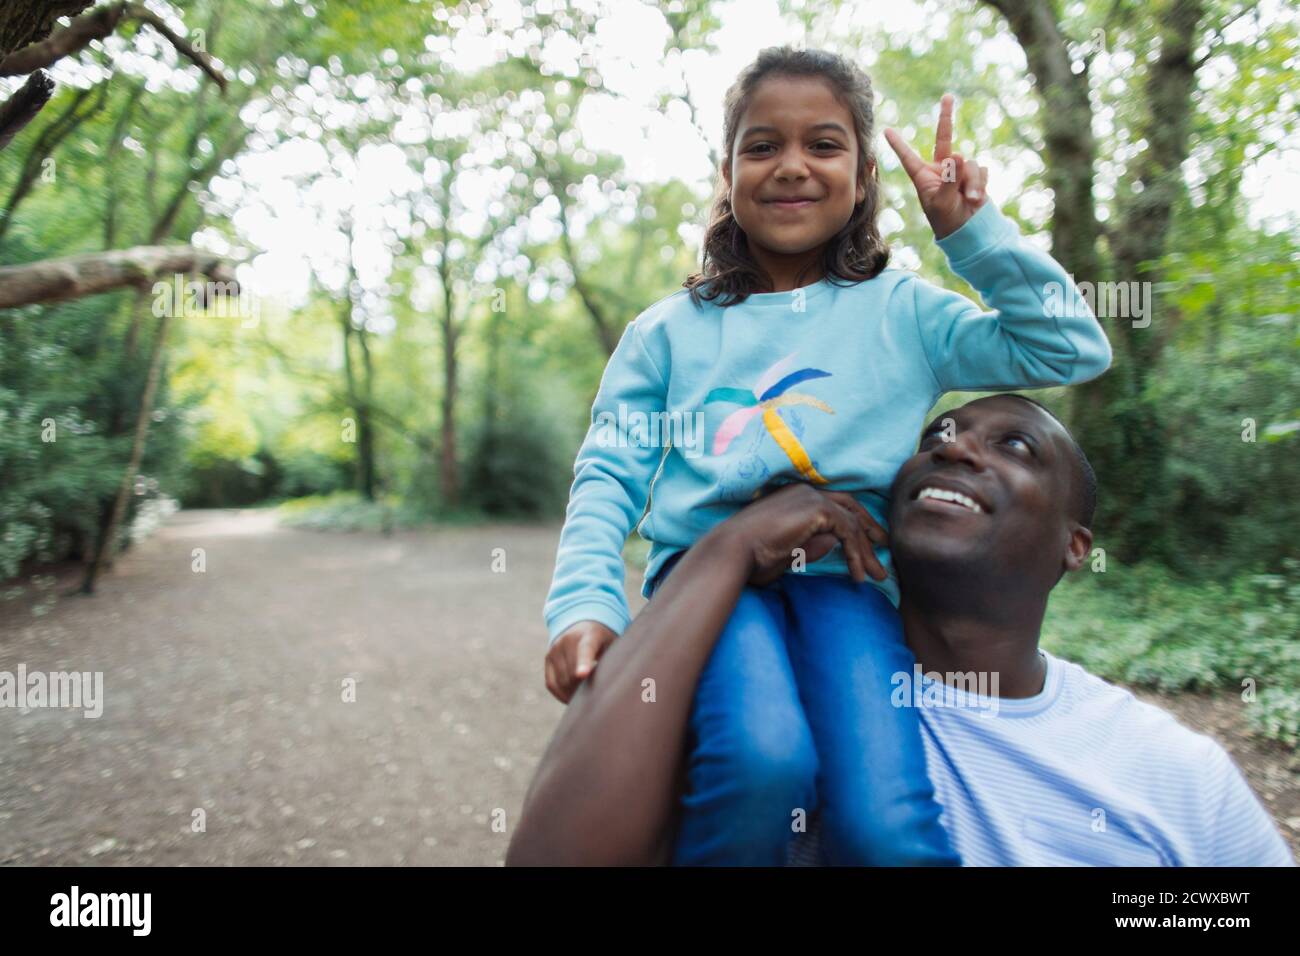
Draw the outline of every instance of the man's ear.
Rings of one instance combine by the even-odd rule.
[[[1090,553],[1093,539],[1091,530],[1075,523],[1071,528],[1063,560],[1063,567],[1065,572],[1072,572],[1081,568]]]

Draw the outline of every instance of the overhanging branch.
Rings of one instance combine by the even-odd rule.
[[[143,246],[128,249],[78,255],[26,264],[0,267],[0,309],[75,299],[127,287],[148,288],[155,282],[179,274],[199,274],[221,284],[225,294],[238,294],[232,264],[222,257],[187,246]]]
[[[76,18],[67,26],[56,30],[44,39],[17,50],[0,59],[0,76],[21,76],[49,66],[58,60],[112,34],[123,20],[133,20],[147,24],[164,36],[181,55],[195,64],[224,91],[227,80],[205,51],[199,50],[169,27],[160,17],[139,3],[122,2],[96,8]]]

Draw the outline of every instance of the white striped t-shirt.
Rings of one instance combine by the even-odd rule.
[[[1171,715],[1073,664],[1044,653],[1048,671],[1043,690],[1033,698],[1011,699],[972,694],[922,678],[921,686],[932,688],[920,707],[927,762],[944,824],[965,866],[1295,866],[1295,861],[1271,819],[1226,751],[1213,739],[1182,726]],[[816,818],[806,834],[796,834],[787,857],[794,866],[820,863]]]

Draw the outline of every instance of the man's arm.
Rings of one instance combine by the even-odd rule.
[[[848,494],[819,491],[800,483],[786,487],[750,505],[716,527],[689,550],[624,635],[610,646],[589,678],[574,695],[538,767],[507,854],[507,865],[648,865],[665,861],[684,740],[696,683],[745,583],[767,584],[789,569],[793,549],[802,546],[812,562],[840,541],[855,579],[863,580],[871,544],[866,534],[874,525],[865,509]]]

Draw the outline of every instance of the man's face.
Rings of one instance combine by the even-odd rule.
[[[1069,435],[1049,415],[1027,402],[1012,397],[998,396],[980,399],[940,416],[923,432],[918,452],[901,467],[892,489],[890,544],[901,565],[915,563],[952,567],[983,565],[985,570],[1024,575],[1023,583],[1038,580],[1050,591],[1064,568],[1076,568],[1091,541],[1077,541],[1077,522],[1071,520],[1074,465]]]
[[[826,81],[813,77],[772,76],[760,83],[740,120],[733,152],[723,167],[734,216],[746,235],[755,257],[765,267],[776,258],[804,255],[821,247],[849,221],[855,205],[865,197],[866,184],[857,180],[858,146],[851,113],[837,101]]]

